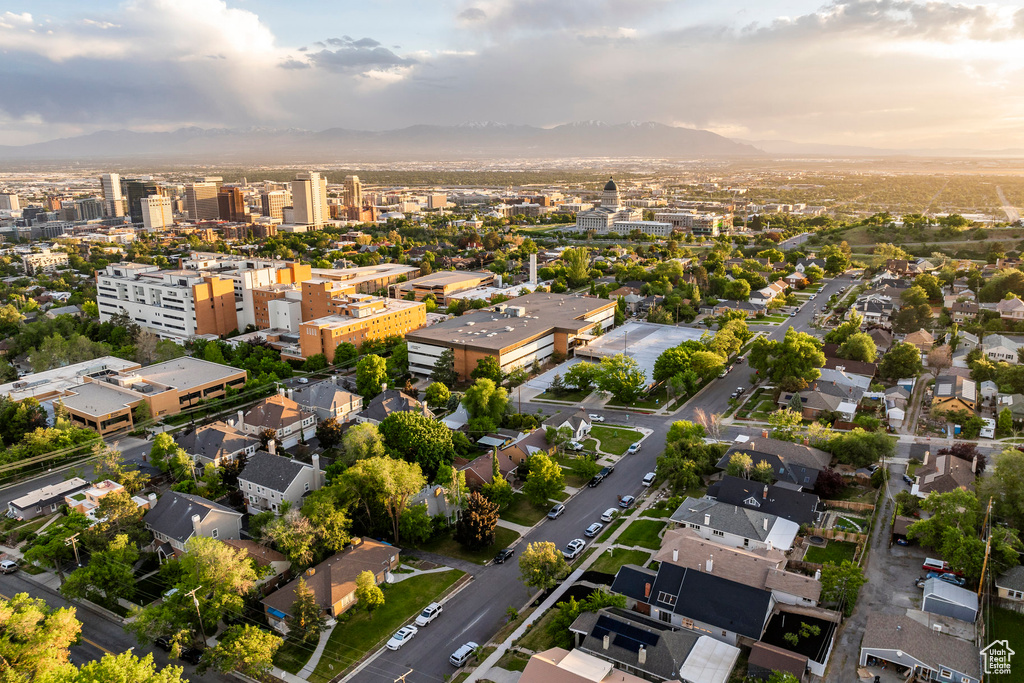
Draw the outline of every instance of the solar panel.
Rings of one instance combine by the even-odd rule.
[[[598,620],[592,634],[596,638],[603,639],[605,635],[614,634],[613,643],[617,646],[635,653],[639,651],[641,646],[651,647],[656,646],[661,636],[617,620],[601,615]]]

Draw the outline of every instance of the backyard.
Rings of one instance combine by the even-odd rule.
[[[1020,634],[1024,632],[1024,614],[1019,613],[1012,610],[997,607],[992,609],[992,634],[986,639],[990,642],[1007,638],[1011,643],[1016,641]],[[991,674],[986,676],[986,680],[995,683],[1013,683],[1024,682],[1024,666],[1012,666],[1010,674]]]
[[[358,662],[361,658],[408,621],[425,606],[437,598],[463,575],[462,571],[453,570],[445,572],[415,576],[395,584],[383,586],[385,604],[370,615],[356,606],[346,613],[352,617],[335,627],[326,645],[323,655],[309,679],[310,683],[328,683],[348,668]]]
[[[830,540],[825,547],[813,546],[809,547],[803,559],[807,562],[823,564],[829,563],[838,564],[845,560],[853,561],[857,546],[855,543]]]
[[[658,550],[661,545],[660,533],[668,523],[654,520],[644,520],[640,519],[633,522],[619,534],[616,543],[623,546],[638,546]]]
[[[519,538],[519,534],[513,530],[498,526],[495,530],[495,543],[481,550],[469,550],[453,539],[451,532],[440,535],[418,546],[418,549],[472,562],[481,565],[485,564],[492,559],[498,550],[510,546]]]
[[[599,425],[594,425],[590,435],[594,439],[600,443],[600,449],[605,452],[616,455],[623,455],[631,444],[639,442],[643,435],[639,432],[633,429],[622,427],[615,427]]]

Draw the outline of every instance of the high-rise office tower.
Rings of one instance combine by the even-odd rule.
[[[123,180],[123,190],[128,206],[128,214],[133,223],[143,223],[143,218],[142,201],[148,197],[154,195],[160,195],[160,190],[156,183],[151,180],[131,179]]]
[[[21,209],[18,194],[9,193],[0,194],[0,210],[5,210],[16,211]]]
[[[141,200],[141,204],[143,223],[146,230],[157,230],[167,228],[173,226],[173,215],[171,207],[171,199],[160,195],[152,195]]]
[[[185,185],[185,208],[191,221],[212,220],[217,220],[219,216],[219,206],[217,196],[219,187],[213,182],[198,182]]]
[[[119,217],[124,216],[124,209],[120,178],[119,174],[113,173],[107,173],[100,176],[103,197],[106,214],[109,217]]]
[[[322,178],[318,172],[299,172],[292,184],[292,192],[295,224],[322,227],[327,206],[326,185],[326,178]]]
[[[225,186],[220,188],[217,198],[218,202],[219,216],[221,220],[233,222],[245,222],[247,214],[245,201],[240,187],[234,186]]]
[[[283,209],[288,203],[287,191],[282,190],[274,190],[261,193],[261,212],[263,216],[267,216],[272,218],[283,219]]]
[[[357,175],[350,175],[345,177],[344,186],[344,193],[343,198],[345,206],[354,207],[362,207],[362,192],[361,183]]]

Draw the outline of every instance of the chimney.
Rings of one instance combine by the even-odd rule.
[[[276,455],[276,439],[270,439],[268,442],[268,452],[273,455]]]
[[[287,392],[287,398],[290,400],[294,399],[293,398],[293,389],[288,387]]]
[[[922,465],[926,467],[929,463],[930,457],[930,450],[926,450],[924,454],[923,462]]]
[[[646,650],[645,646],[641,645],[638,652],[638,664],[643,665],[646,663]]]
[[[315,567],[310,567],[305,572],[307,576],[314,576],[316,572],[316,571]]]
[[[649,598],[650,597],[651,589],[651,584],[649,583],[645,583],[645,598]]]
[[[237,428],[240,430],[244,427],[244,413],[241,409],[237,411]]]
[[[769,487],[766,483],[763,489],[763,499],[767,499]]]
[[[386,382],[381,384],[381,392],[382,394],[386,392],[388,388],[387,384]]]
[[[537,276],[537,254],[535,253],[530,254],[529,267],[529,275],[530,279],[529,282],[534,285],[536,285],[538,281]]]
[[[704,525],[710,525],[710,514],[706,513],[704,516]]]
[[[978,456],[974,456],[974,457],[971,461],[971,474],[978,474]]]
[[[421,405],[422,413],[424,417],[429,417],[428,412],[428,408],[426,403],[425,401],[421,403]]]
[[[766,516],[763,520],[763,528],[766,532],[767,531],[769,526],[767,517]]]
[[[201,517],[197,514],[193,514],[191,518],[193,531],[194,535],[200,536],[201,526]]]
[[[339,380],[339,376],[337,375],[332,375],[331,380],[332,384],[335,386],[340,386]]]
[[[157,502],[157,496],[155,493],[151,493],[147,496],[151,510],[154,508]]]
[[[313,482],[311,488],[314,490],[319,490],[320,486],[320,458],[318,454],[314,454],[311,456],[313,471]]]
[[[678,556],[679,552],[677,547],[672,550],[672,558],[673,562],[677,562],[678,560]]]
[[[284,395],[285,397],[285,389],[282,385],[282,387],[278,387],[278,395],[283,397]]]
[[[767,429],[763,429],[761,435],[762,438],[768,438],[769,433]]]
[[[606,634],[603,637],[603,649],[605,650],[609,649],[610,643],[610,635]]]
[[[814,576],[814,580],[819,581],[821,576],[821,569],[816,569],[815,572]]]
[[[707,573],[712,573],[713,571],[713,555],[710,555],[706,563],[706,569]]]

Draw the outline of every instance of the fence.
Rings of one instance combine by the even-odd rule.
[[[806,533],[809,535],[815,535],[820,536],[829,540],[833,540],[851,542],[862,544],[866,542],[868,537],[867,534],[849,531],[845,531],[834,529],[826,529],[812,528]]]
[[[873,512],[875,507],[874,504],[853,501],[833,500],[827,500],[823,503],[829,508],[836,508],[849,510],[859,512]]]

